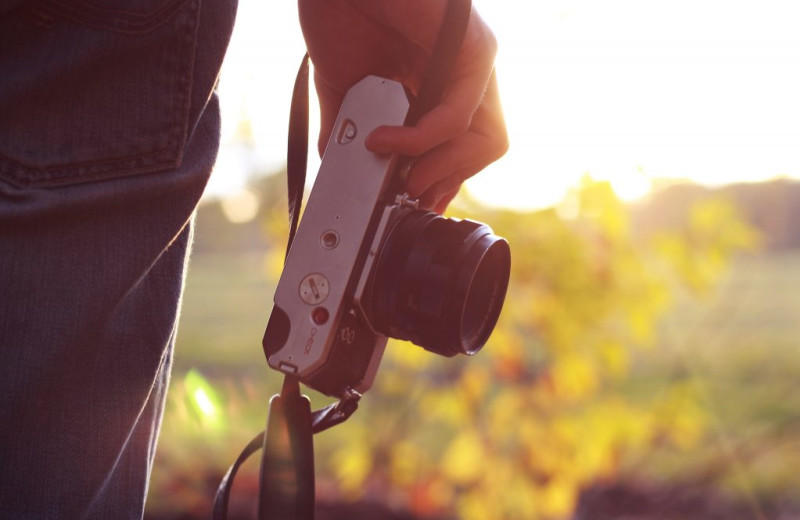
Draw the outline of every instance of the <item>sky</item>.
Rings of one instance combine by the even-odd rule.
[[[585,175],[610,181],[617,194],[629,201],[644,196],[658,179],[686,179],[710,185],[785,177],[800,178],[800,32],[796,28],[800,15],[800,1],[673,0],[660,2],[644,0],[556,0],[548,1],[472,0],[500,42],[496,65],[510,141],[508,154],[466,183],[469,191],[489,204],[527,209],[556,205]],[[248,171],[278,169],[284,164],[289,103],[294,77],[304,50],[294,2],[241,1],[234,35],[221,75],[220,92],[223,115],[223,145],[208,193],[229,195],[241,192]],[[239,140],[243,118],[248,122],[254,145],[246,154]],[[309,172],[312,177],[320,162],[312,150]]]

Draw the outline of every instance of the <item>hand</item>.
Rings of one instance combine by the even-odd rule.
[[[366,146],[375,153],[396,153],[416,157],[405,188],[412,197],[418,197],[424,207],[441,213],[455,196],[463,182],[503,155],[509,146],[493,67],[496,45],[494,36],[473,7],[462,46],[457,57],[441,104],[423,117],[415,127],[380,127],[367,137]],[[315,71],[315,79],[321,110],[320,154],[326,144],[345,92],[366,75],[372,74],[400,81],[413,92],[417,91],[441,24],[447,0],[299,0],[300,21]]]

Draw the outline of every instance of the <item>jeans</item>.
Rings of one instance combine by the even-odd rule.
[[[85,0],[38,0],[0,5],[0,518],[25,519],[74,518],[141,519],[168,384],[194,211],[213,166],[219,141],[219,110],[214,88],[233,24],[236,4],[226,0],[118,0],[110,7]]]

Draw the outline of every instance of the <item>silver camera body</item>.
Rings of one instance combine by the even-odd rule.
[[[263,344],[269,365],[328,395],[340,397],[353,390],[362,393],[371,387],[389,336],[409,340],[429,350],[449,357],[458,353],[473,354],[483,346],[495,324],[505,296],[510,270],[510,253],[506,241],[494,235],[487,225],[466,220],[448,219],[421,209],[404,193],[396,155],[380,155],[367,150],[363,141],[373,130],[382,125],[402,126],[411,106],[401,83],[369,75],[347,91],[334,125],[317,176],[275,292],[274,301]]]
[[[349,386],[361,393],[371,386],[388,339],[372,330],[354,294],[356,287],[365,283],[362,279],[369,272],[364,263],[375,256],[375,250],[364,256],[362,250],[371,247],[375,233],[373,215],[393,179],[397,157],[372,153],[365,148],[364,138],[380,125],[403,125],[410,106],[401,83],[369,75],[351,88],[346,94],[326,148],[319,171],[286,261],[274,298],[275,304],[268,329],[275,320],[288,319],[288,330],[281,331],[285,340],[280,347],[265,345],[271,367],[308,383],[327,361],[333,349],[347,351],[358,350],[361,355],[359,373],[344,384],[321,382],[313,386],[330,395],[338,395],[342,386]]]

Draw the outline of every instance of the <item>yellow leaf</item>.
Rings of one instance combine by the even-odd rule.
[[[592,364],[583,357],[573,354],[567,354],[556,360],[552,370],[552,374],[553,382],[557,395],[567,400],[575,400],[583,398],[591,394],[597,387],[598,382],[596,371]]]
[[[413,443],[406,441],[400,440],[391,447],[390,472],[391,478],[394,483],[403,486],[412,486],[418,479],[424,458],[423,454],[419,447]]]
[[[549,482],[540,492],[541,508],[544,515],[557,518],[567,518],[572,512],[577,499],[578,488],[574,483],[562,478],[556,478]]]
[[[445,476],[453,482],[459,484],[468,484],[478,479],[484,471],[487,461],[483,443],[476,431],[464,431],[456,436],[447,447],[441,460],[442,470]]]
[[[333,460],[335,467],[335,472],[340,485],[344,491],[349,493],[353,496],[358,496],[368,475],[372,468],[372,457],[368,447],[365,443],[349,443],[335,453]]]

